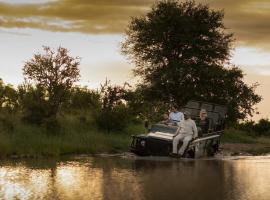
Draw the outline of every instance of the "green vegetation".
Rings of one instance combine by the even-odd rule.
[[[80,75],[79,64],[79,58],[75,58],[69,55],[66,48],[59,47],[56,52],[55,52],[48,47],[43,47],[44,51],[44,54],[39,53],[35,54],[31,60],[27,61],[23,67],[23,74],[30,85],[35,84],[33,90],[30,90],[30,94],[39,94],[37,99],[35,99],[37,103],[36,106],[42,108],[41,120],[48,118],[55,118],[57,114],[62,103],[67,100],[67,96],[74,83],[79,80]],[[30,106],[27,111],[31,111],[33,110]],[[25,91],[26,95],[29,90],[28,90]],[[39,101],[43,101],[40,104]]]
[[[259,136],[255,133],[249,133],[244,131],[231,128],[230,129],[226,129],[224,134],[222,137],[221,142],[224,143],[238,143],[255,144],[265,144],[269,146],[270,148],[270,137],[268,136]]]
[[[0,138],[0,158],[9,157],[25,157],[29,158],[52,157],[64,155],[77,154],[115,153],[128,151],[131,139],[131,135],[140,134],[146,132],[142,124],[143,123],[136,122],[130,123],[122,130],[109,133],[105,130],[99,129],[95,123],[93,115],[88,112],[74,112],[72,113],[67,113],[58,117],[58,119],[60,126],[57,131],[49,132],[45,126],[39,126],[25,123],[21,121],[17,115],[9,115],[6,119],[6,121],[1,121]],[[221,142],[225,147],[224,151],[231,151],[236,154],[240,152],[249,153],[253,155],[258,155],[270,152],[270,138],[265,136],[260,136],[243,131],[230,128],[232,129],[226,129],[224,134],[222,137]],[[229,149],[226,145],[230,145]]]
[[[111,153],[121,152],[129,150],[130,138],[132,134],[144,133],[144,128],[141,123],[131,123],[123,130],[119,132],[113,132],[108,134],[106,131],[101,130],[96,127],[93,117],[91,113],[82,113],[68,113],[62,116],[58,117],[59,125],[58,129],[53,132],[49,132],[46,127],[29,124],[23,122],[16,116],[9,116],[6,122],[1,121],[0,140],[0,157],[21,156],[29,157],[56,156],[68,154],[80,154]]]
[[[248,132],[248,134],[256,136],[270,136],[270,120],[266,118],[262,118],[256,123],[255,121],[249,120],[245,121],[241,123],[238,123],[235,127],[240,130],[242,130]]]
[[[248,132],[241,130],[234,129],[230,128],[232,129],[227,129],[221,139],[221,140],[223,151],[233,153],[230,155],[237,155],[244,154],[248,153],[252,155],[260,155],[265,154],[270,152],[270,137],[264,136],[260,136],[256,133],[254,132]]]
[[[257,138],[248,134],[247,132],[235,129],[227,129],[222,137],[221,143],[244,143],[249,144],[256,143]]]

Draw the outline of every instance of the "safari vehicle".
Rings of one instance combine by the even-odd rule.
[[[209,128],[208,133],[201,135],[197,138],[191,141],[188,146],[183,156],[184,157],[192,158],[196,158],[208,156],[212,156],[218,151],[220,142],[220,138],[224,131],[224,125],[226,114],[226,107],[221,105],[195,101],[189,101],[187,105],[181,111],[189,111],[191,114],[191,118],[195,120],[195,122],[198,121],[199,113],[201,109],[206,109],[209,122]],[[172,147],[173,135],[177,132],[178,126],[159,124],[152,125],[147,134],[135,135],[132,136],[131,151],[136,154],[142,156],[169,156],[172,151]],[[197,127],[199,127],[197,123]],[[180,141],[180,145],[182,145]]]

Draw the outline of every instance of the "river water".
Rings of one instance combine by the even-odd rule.
[[[270,156],[258,157],[233,157],[218,159],[181,160],[177,159],[163,158],[110,157],[109,157],[85,157],[69,158],[58,160],[49,159],[10,161],[0,161],[0,199],[60,199],[81,200],[85,199],[124,200],[132,199],[137,200],[149,199],[154,200],[164,199],[203,200],[270,200]]]

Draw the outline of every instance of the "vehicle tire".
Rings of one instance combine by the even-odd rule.
[[[193,149],[192,149],[188,150],[188,151],[184,153],[183,157],[186,158],[195,158],[195,150]]]
[[[207,148],[207,156],[210,157],[214,156],[216,152],[214,148],[212,147],[214,146],[211,146]]]

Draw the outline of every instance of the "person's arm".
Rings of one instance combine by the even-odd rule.
[[[171,121],[172,119],[172,113],[170,111],[168,121]]]
[[[180,121],[183,121],[184,119],[184,115],[181,111],[180,113]]]
[[[209,131],[210,126],[209,128],[210,123],[209,122],[209,118],[206,118],[206,121],[205,128],[207,135]]]
[[[197,138],[198,136],[198,132],[197,127],[194,121],[193,122],[193,131],[194,135],[193,133],[193,138]]]
[[[180,132],[181,126],[179,126],[177,130],[173,136],[173,137],[177,136]]]

